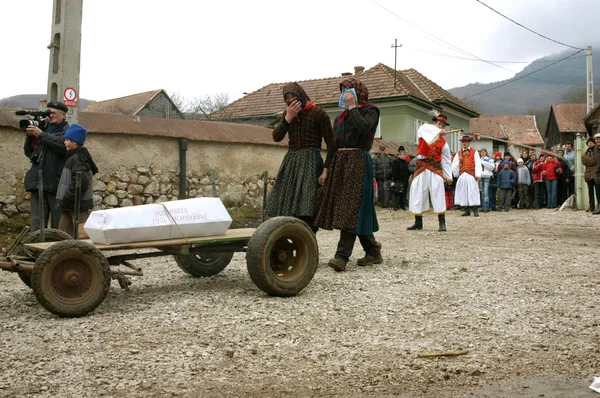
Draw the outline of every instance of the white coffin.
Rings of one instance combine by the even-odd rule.
[[[172,239],[197,237],[224,234],[233,221],[219,198],[195,198],[161,203],[93,211],[89,216],[84,226],[86,232],[94,243],[107,244],[137,242]]]

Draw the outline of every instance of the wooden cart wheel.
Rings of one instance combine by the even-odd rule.
[[[23,256],[30,256],[35,259],[44,251],[42,250],[30,248],[25,248],[23,244],[30,243],[34,243],[39,242],[40,231],[38,230],[28,234],[28,235],[24,237],[15,254]],[[55,229],[46,229],[44,232],[44,240],[47,242],[56,242],[66,240],[72,240],[73,238],[67,233],[61,230]],[[24,284],[30,288],[32,287],[31,282],[31,273],[27,272],[18,272],[18,276]]]
[[[294,217],[273,217],[259,226],[249,240],[246,258],[248,271],[254,284],[268,294],[282,297],[295,295],[305,288],[311,281],[317,269],[319,258],[318,247],[315,235],[306,223]]]
[[[95,247],[85,242],[76,240],[57,242],[47,249],[37,258],[32,275],[32,285],[34,293],[39,303],[49,311],[62,317],[75,317],[82,316],[95,309],[105,298],[109,290],[111,281],[110,268],[105,256]]]
[[[209,277],[220,273],[230,263],[234,253],[232,252],[199,252],[186,255],[179,254],[174,256],[175,261],[182,270],[189,275],[195,277]]]

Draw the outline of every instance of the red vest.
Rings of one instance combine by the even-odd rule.
[[[459,176],[465,172],[469,174],[475,178],[475,164],[474,155],[476,150],[470,147],[467,155],[462,149],[458,152],[457,156],[459,156]]]
[[[418,154],[423,156],[436,162],[441,163],[442,159],[442,149],[446,143],[445,137],[440,136],[439,139],[430,145],[429,145],[421,138],[419,138],[418,145]]]

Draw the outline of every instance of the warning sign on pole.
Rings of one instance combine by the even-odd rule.
[[[64,99],[63,101],[66,106],[71,107],[77,107],[77,93],[75,89],[70,87],[67,87],[64,91]]]

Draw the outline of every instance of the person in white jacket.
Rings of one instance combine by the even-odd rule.
[[[452,181],[451,155],[449,146],[444,137],[447,132],[443,129],[449,124],[446,115],[440,114],[433,118],[433,124],[424,124],[417,130],[418,146],[415,171],[409,194],[409,211],[415,215],[415,223],[406,230],[421,230],[423,227],[422,214],[432,210],[438,215],[440,233],[446,231],[445,217],[446,207],[444,183]]]
[[[486,149],[482,148],[479,152],[480,157],[482,166],[481,181],[480,181],[482,196],[482,206],[483,212],[490,212],[490,185],[494,170],[495,170],[495,164],[494,159],[490,157]]]
[[[478,208],[481,204],[479,186],[479,182],[481,178],[482,166],[479,154],[476,149],[470,148],[471,136],[463,135],[460,140],[462,148],[455,156],[452,163],[453,176],[458,177],[456,184],[455,193],[455,204],[463,207],[464,209],[462,216],[469,216],[472,209],[475,217],[479,217]]]

